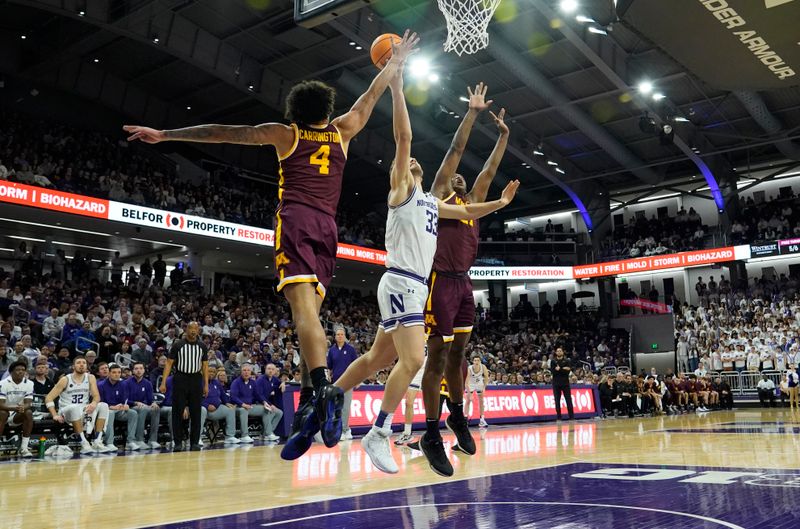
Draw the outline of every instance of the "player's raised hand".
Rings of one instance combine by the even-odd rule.
[[[509,130],[508,126],[504,123],[505,109],[502,107],[498,114],[494,114],[494,112],[490,111],[491,116],[494,120],[500,134],[508,134]]]
[[[488,88],[483,82],[481,82],[473,88],[467,87],[469,99],[469,109],[480,112],[487,109],[492,104],[493,100],[486,101],[485,98]]]
[[[410,30],[406,30],[400,42],[395,45],[393,41],[391,42],[392,48],[392,55],[390,60],[400,64],[404,63],[409,56],[419,51],[417,47],[420,40],[416,33],[410,33]]]
[[[520,184],[519,180],[513,180],[507,185],[503,191],[500,199],[504,206],[509,204],[514,198],[518,189]]]
[[[128,141],[140,140],[149,144],[154,144],[165,140],[163,132],[158,130],[147,127],[130,125],[123,126],[123,130],[129,133]]]

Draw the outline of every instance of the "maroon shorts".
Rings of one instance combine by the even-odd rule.
[[[319,295],[324,298],[335,269],[338,237],[337,227],[334,218],[316,209],[297,203],[282,203],[276,212],[275,225],[275,257],[277,288],[279,292],[288,284],[299,283],[314,283]]]
[[[426,333],[430,336],[441,336],[444,342],[452,342],[456,333],[468,333],[472,331],[475,314],[475,307],[471,280],[467,274],[455,274],[433,271],[429,280],[429,295],[426,303],[425,312]]]

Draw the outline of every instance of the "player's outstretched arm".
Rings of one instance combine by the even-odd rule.
[[[146,143],[153,144],[165,141],[181,141],[207,143],[228,143],[248,145],[274,145],[280,152],[284,152],[291,148],[294,141],[294,133],[291,127],[278,123],[266,123],[255,126],[207,124],[171,130],[158,130],[147,127],[135,125],[123,125],[123,130],[129,133],[128,141],[140,140]]]
[[[474,123],[479,113],[488,108],[493,101],[485,101],[485,97],[488,87],[481,81],[474,89],[467,87],[469,99],[469,107],[465,115],[437,172],[430,192],[438,198],[443,199],[452,192],[450,180],[456,172],[466,147]]]
[[[493,118],[498,129],[499,135],[495,145],[491,154],[485,163],[474,184],[468,195],[469,202],[480,202],[485,201],[490,186],[505,152],[508,141],[509,133],[509,127],[504,123],[505,109],[501,108],[497,115],[490,111]]]
[[[438,199],[439,217],[444,218],[464,220],[469,220],[481,218],[508,205],[513,199],[519,186],[519,180],[514,180],[508,184],[503,191],[500,199],[489,202],[472,203],[464,205],[454,205],[445,203]]]
[[[391,90],[393,106],[393,127],[396,146],[395,158],[390,173],[390,189],[388,203],[391,208],[404,202],[414,190],[415,182],[410,167],[411,158],[410,153],[412,137],[412,131],[409,116],[403,91],[403,69],[402,64],[391,81]]]
[[[419,50],[416,47],[419,41],[416,33],[411,33],[406,30],[400,43],[396,45],[392,44],[392,57],[373,81],[365,93],[361,95],[348,112],[336,118],[332,122],[338,129],[341,135],[342,143],[346,146],[352,138],[364,128],[377,102],[408,57]]]

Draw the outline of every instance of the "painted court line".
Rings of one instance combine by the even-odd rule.
[[[700,515],[668,510],[644,507],[626,506],[591,503],[565,502],[541,502],[518,501],[514,502],[475,502],[441,503],[365,508],[308,516],[284,521],[280,521],[261,524],[262,527],[273,527],[281,525],[287,525],[305,521],[344,515],[369,512],[404,509],[424,508],[433,506],[438,507],[471,506],[503,506],[507,505],[516,506],[521,505],[589,507],[626,510],[631,510],[679,516],[709,522],[730,529],[746,529],[741,526],[724,521]]]

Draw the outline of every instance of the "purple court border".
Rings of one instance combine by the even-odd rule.
[[[669,527],[674,528],[784,529],[797,528],[800,518],[797,502],[800,497],[800,470],[767,470],[748,468],[690,467],[658,465],[635,465],[573,463],[558,466],[337,499],[180,522],[152,527],[159,529],[252,529],[266,527],[281,529],[381,529],[385,528],[432,529],[485,527],[502,528],[521,526],[632,529]]]

